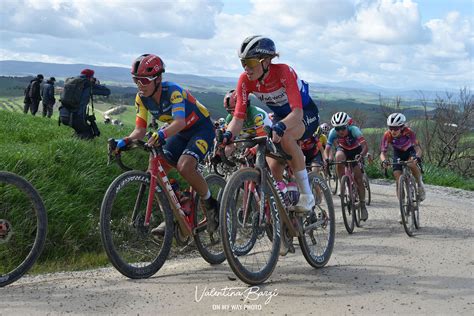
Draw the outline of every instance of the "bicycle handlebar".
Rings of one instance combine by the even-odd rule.
[[[161,146],[153,146],[142,140],[138,140],[136,139],[130,140],[125,149],[117,150],[116,143],[115,139],[111,138],[108,141],[108,166],[112,161],[118,164],[121,169],[125,171],[133,170],[133,168],[129,167],[122,162],[121,156],[121,152],[139,148],[152,153],[155,155],[162,154],[163,152]]]

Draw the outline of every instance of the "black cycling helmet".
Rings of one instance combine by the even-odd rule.
[[[256,58],[260,58],[271,57],[276,55],[276,50],[274,42],[270,39],[259,35],[254,35],[246,38],[242,43],[239,50],[238,54],[240,59]]]

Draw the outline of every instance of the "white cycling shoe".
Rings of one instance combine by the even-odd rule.
[[[312,210],[315,205],[315,200],[313,195],[311,194],[300,194],[299,200],[297,204],[293,208],[296,213],[306,213]]]

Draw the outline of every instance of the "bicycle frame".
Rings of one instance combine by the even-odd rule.
[[[194,194],[194,190],[191,190],[192,202],[192,208],[193,212],[187,217],[170,183],[165,170],[169,170],[172,166],[167,163],[163,157],[162,149],[151,148],[148,170],[146,171],[150,173],[150,187],[147,202],[144,225],[146,227],[150,226],[150,221],[157,184],[161,188],[165,188],[164,192],[172,208],[174,217],[177,222],[184,237],[192,236],[195,232],[192,224],[195,216]],[[141,188],[139,193],[143,193]],[[137,201],[137,206],[139,201]]]

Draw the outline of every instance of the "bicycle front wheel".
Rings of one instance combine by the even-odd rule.
[[[47,216],[44,204],[39,194],[33,186],[25,179],[15,174],[8,172],[0,172],[0,287],[10,284],[22,277],[34,264],[42,252],[46,240],[47,228]]]
[[[336,195],[338,187],[338,184],[339,180],[336,174],[336,170],[335,165],[331,165],[327,168],[330,168],[330,171],[331,175],[329,176],[330,175],[326,173],[326,176],[327,182],[330,188],[333,195]]]
[[[345,174],[341,180],[340,194],[341,200],[341,205],[344,224],[346,229],[349,234],[353,233],[355,221],[355,206],[353,196],[351,193],[351,187],[350,180]]]
[[[312,192],[316,199],[316,205],[306,218],[303,221],[303,235],[299,237],[299,243],[304,256],[308,263],[315,268],[320,268],[325,266],[330,259],[333,249],[335,238],[335,214],[331,192],[325,180],[313,173],[309,173],[309,180],[312,190]]]
[[[236,275],[244,282],[251,285],[260,284],[270,277],[278,261],[280,242],[280,223],[277,209],[271,192],[262,192],[260,171],[253,168],[244,168],[239,170],[231,176],[225,188],[222,199],[220,218],[220,224],[224,250],[229,264]],[[265,197],[263,200],[259,200],[255,207],[246,207],[247,199],[249,188],[257,198]],[[247,209],[242,215],[241,209]],[[266,237],[271,232],[271,238]]]
[[[413,202],[411,198],[412,190],[410,186],[409,182],[405,175],[401,175],[399,179],[398,187],[399,193],[399,200],[402,223],[407,234],[410,237],[414,236],[415,224],[415,218],[413,210]]]
[[[207,224],[206,212],[203,205],[200,202],[200,198],[197,194],[194,206],[196,204],[194,219],[194,226],[196,229],[196,233],[194,236],[196,246],[202,257],[210,264],[220,264],[225,260],[225,256],[222,245],[222,241],[219,229],[212,233],[209,233],[206,228]],[[205,179],[208,185],[212,197],[221,203],[222,196],[226,182],[224,178],[216,174],[211,174],[205,177]]]
[[[155,274],[163,265],[170,251],[173,237],[173,216],[168,201],[161,188],[156,186],[151,217],[149,225],[145,225],[145,216],[150,186],[150,175],[144,172],[133,170],[124,173],[116,178],[109,187],[105,195],[102,203],[100,217],[101,239],[106,252],[113,266],[124,275],[132,279],[147,278]],[[164,222],[166,226],[164,232],[161,236],[152,235],[151,230]]]

